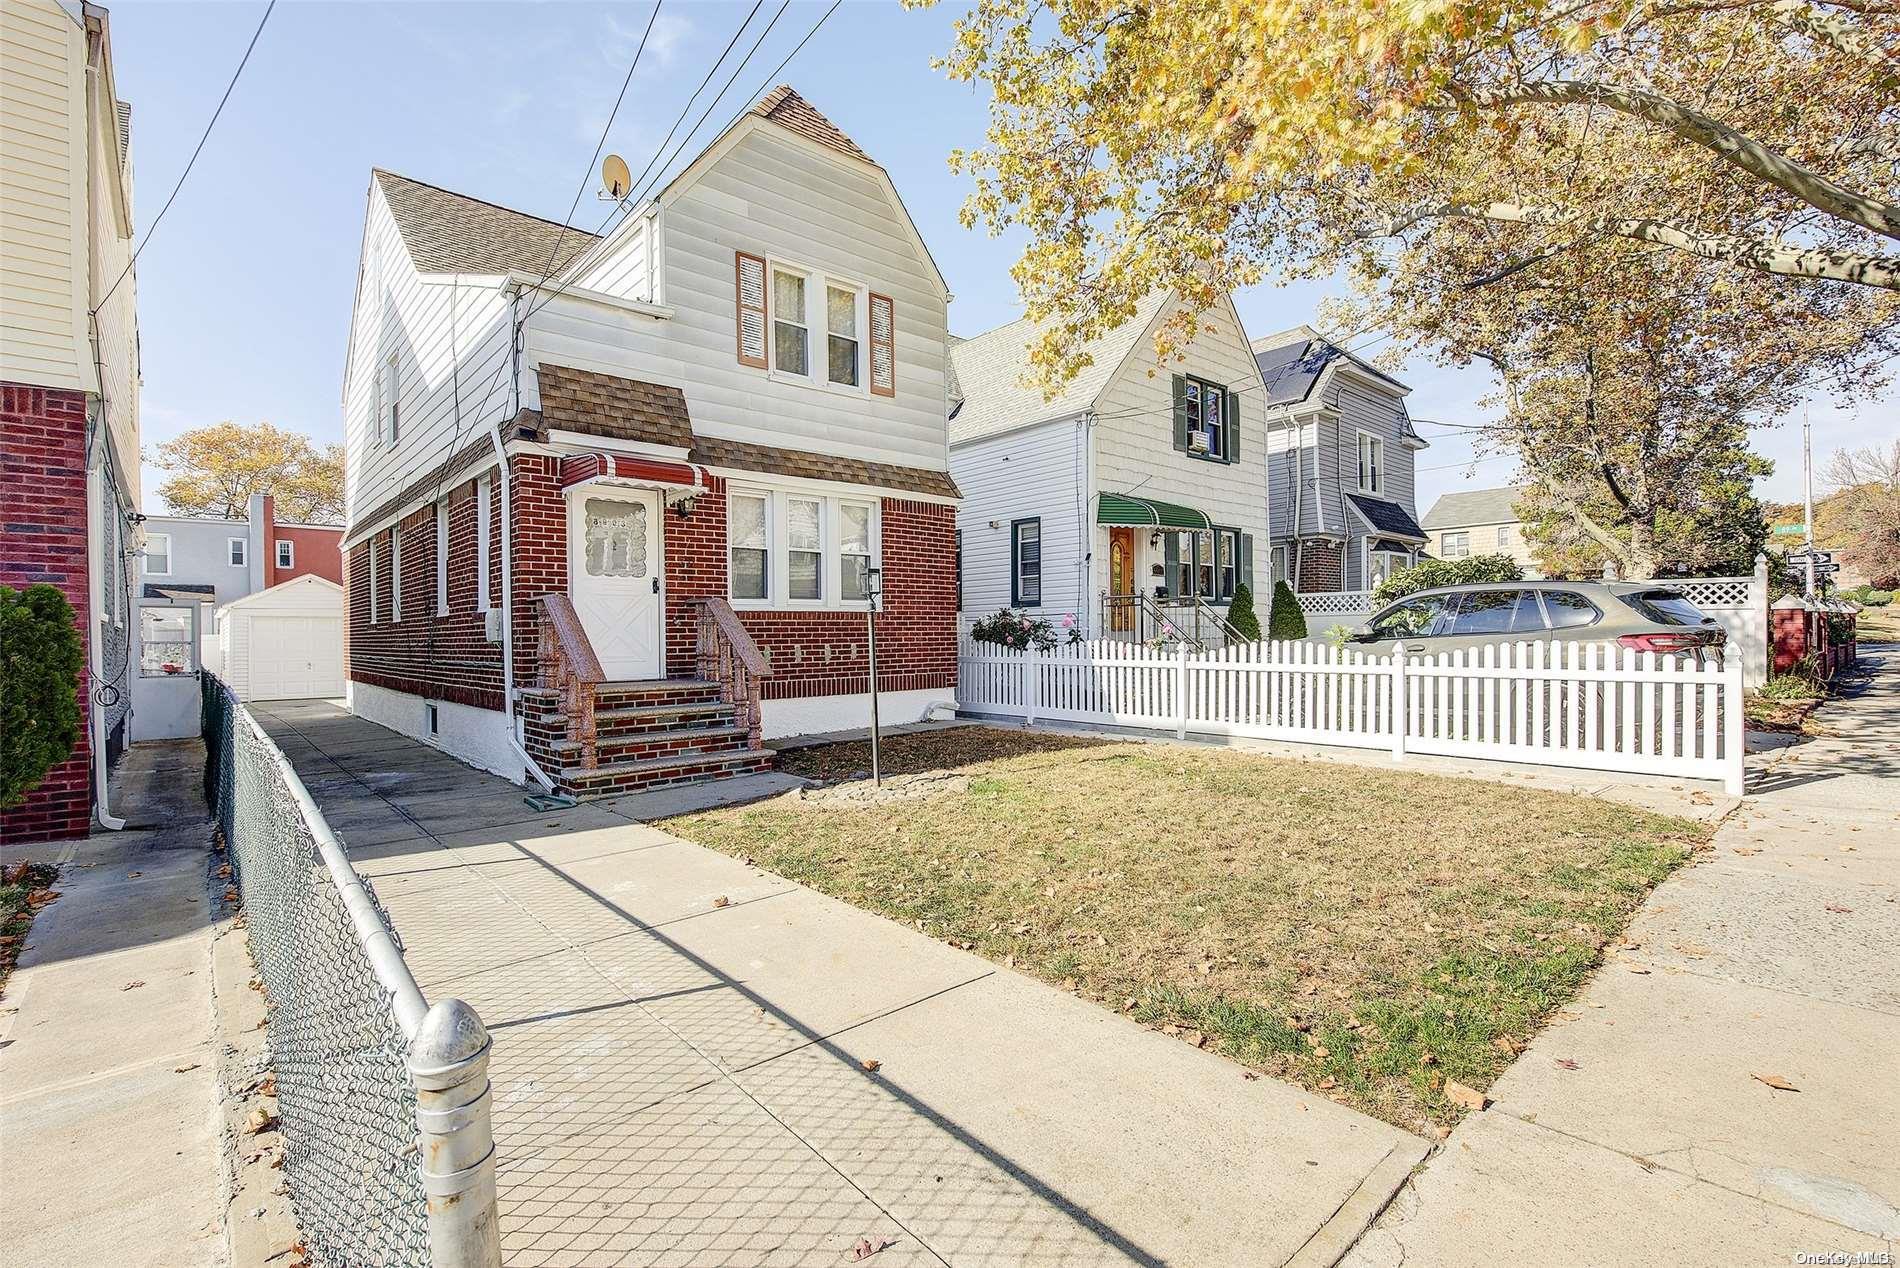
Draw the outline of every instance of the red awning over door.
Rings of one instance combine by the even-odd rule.
[[[564,489],[580,483],[596,480],[669,488],[705,489],[710,487],[710,479],[704,469],[689,463],[596,452],[565,457],[561,465],[561,485]]]

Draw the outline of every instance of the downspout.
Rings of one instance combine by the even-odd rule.
[[[1093,566],[1094,527],[1089,520],[1089,512],[1094,503],[1093,491],[1092,432],[1097,418],[1093,411],[1085,411],[1078,419],[1077,483],[1078,507],[1078,583],[1076,614],[1082,636],[1086,639],[1093,636],[1092,619],[1096,606],[1092,601],[1094,589]]]
[[[555,792],[555,784],[525,749],[515,708],[514,642],[513,624],[514,616],[512,549],[512,474],[502,435],[504,419],[497,419],[489,435],[499,463],[498,477],[501,494],[501,578],[503,685],[504,706],[509,742],[529,774],[548,792]],[[518,289],[510,302],[511,343],[518,347],[520,330],[515,315],[519,301]],[[515,414],[520,410],[519,362],[516,358],[512,371]]]
[[[124,830],[127,820],[111,815],[109,803],[109,770],[107,758],[107,738],[104,726],[105,710],[97,703],[94,685],[104,681],[103,640],[97,628],[100,605],[97,595],[93,595],[88,616],[89,682],[87,687],[95,794],[95,814],[100,827],[112,831]],[[105,488],[103,471],[106,440],[100,433],[99,405],[88,410],[88,459],[86,463],[88,570],[99,579],[100,589],[123,576],[124,559],[115,559],[115,576],[106,576],[105,559],[99,547],[103,518],[101,509]],[[134,619],[128,611],[125,620]]]

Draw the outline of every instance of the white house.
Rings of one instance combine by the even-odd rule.
[[[964,498],[958,514],[963,625],[1008,606],[1096,635],[1149,638],[1168,625],[1203,642],[1221,642],[1220,621],[1240,584],[1252,588],[1256,545],[1267,537],[1266,412],[1260,374],[1231,300],[1201,317],[1197,335],[1179,358],[1161,364],[1153,347],[1152,332],[1178,307],[1175,298],[1160,292],[1142,303],[1134,317],[1090,346],[1091,364],[1051,400],[1025,380],[1034,325],[1024,319],[952,345],[951,468]]]

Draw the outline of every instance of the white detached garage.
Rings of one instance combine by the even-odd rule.
[[[241,700],[264,700],[342,697],[345,693],[344,659],[345,607],[343,587],[316,575],[304,575],[227,604],[220,612],[222,676]]]

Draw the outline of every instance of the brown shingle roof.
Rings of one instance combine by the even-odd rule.
[[[751,112],[830,148],[867,162],[873,161],[847,136],[820,112],[788,85],[780,85],[760,101]]]
[[[598,240],[590,233],[515,211],[376,168],[372,174],[382,190],[403,241],[417,269],[424,272],[466,272],[492,274],[520,271],[544,272],[552,255],[555,273]]]
[[[701,437],[696,439],[691,455],[692,461],[708,466],[891,488],[948,498],[960,498],[960,493],[948,473],[858,460],[721,439]]]
[[[539,368],[542,423],[546,427],[685,449],[695,444],[686,402],[679,388],[543,363]]]

